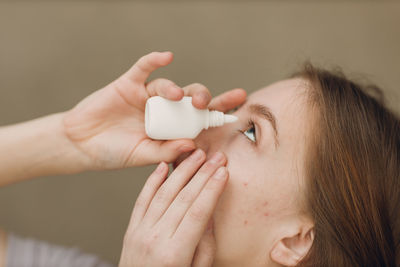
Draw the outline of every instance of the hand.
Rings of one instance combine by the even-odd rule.
[[[170,52],[154,52],[140,58],[133,67],[115,81],[86,98],[71,110],[65,114],[63,121],[65,135],[83,154],[81,162],[85,162],[87,169],[110,169],[151,164],[163,161],[172,163],[181,153],[193,150],[195,146],[193,140],[186,139],[163,141],[149,139],[145,133],[144,122],[145,103],[149,97],[159,95],[171,100],[179,100],[185,95],[191,95],[194,107],[215,109],[225,112],[245,102],[246,94],[243,89],[234,89],[212,99],[208,89],[200,84],[192,84],[182,89],[167,79],[157,79],[145,84],[146,80],[150,74],[158,68],[167,65],[172,62],[173,56]]]
[[[215,246],[210,218],[227,181],[228,175],[225,165],[227,160],[224,155],[218,152],[209,160],[203,164],[205,160],[205,153],[199,149],[194,152],[177,167],[166,180],[168,165],[162,162],[150,176],[137,199],[124,240],[123,248],[119,266],[123,267],[142,266],[184,266],[207,267],[212,265]]]

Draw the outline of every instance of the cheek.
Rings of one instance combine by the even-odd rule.
[[[252,164],[249,156],[247,156],[247,161],[240,157],[232,155],[229,159],[227,167],[229,172],[229,181],[224,191],[216,210],[216,214],[225,225],[229,224],[232,226],[253,226],[260,223],[265,224],[265,221],[269,219],[270,215],[269,195],[265,181],[264,171],[260,169],[260,163],[256,164]],[[257,162],[255,158],[253,162]]]

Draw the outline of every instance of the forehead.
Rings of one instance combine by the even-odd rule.
[[[308,120],[310,119],[307,111],[306,96],[307,82],[299,77],[294,79],[289,79],[280,81],[258,90],[251,94],[248,98],[248,103],[258,103],[267,106],[276,117],[277,126],[281,141],[284,143],[286,138],[299,140],[297,139],[304,136]]]
[[[291,102],[301,102],[304,100],[304,95],[306,91],[307,86],[306,81],[300,78],[293,78],[295,79],[290,79],[279,81],[258,90],[254,92],[250,95],[248,99],[252,102],[262,102],[266,105],[269,104],[272,110],[272,106],[274,106],[280,105]],[[275,105],[272,103],[276,103]],[[299,104],[301,103],[294,103]]]

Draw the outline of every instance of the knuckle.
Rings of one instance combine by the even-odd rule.
[[[194,159],[194,158],[190,156],[182,162],[182,164],[181,168],[179,168],[180,175],[187,175],[187,172],[191,171],[196,168],[198,168],[198,165],[202,163],[200,162],[204,159]],[[178,169],[177,170],[178,172]]]
[[[189,203],[191,203],[193,200],[193,193],[187,190],[184,190],[180,192],[178,196],[178,201],[184,204]]]
[[[211,166],[206,166],[206,164],[198,170],[197,174],[199,177],[203,177],[210,176],[211,174]]]
[[[137,69],[135,70],[142,72],[146,72],[147,70],[145,66],[145,59],[143,59],[141,58],[133,67]]]
[[[164,79],[162,78],[156,78],[156,79],[151,81],[150,83],[152,83],[154,85],[158,85],[163,83],[164,81]]]
[[[157,78],[156,81],[161,84],[166,85],[170,83],[171,83],[171,81],[165,78]]]
[[[210,179],[204,188],[204,192],[205,190],[206,192],[211,194],[215,194],[221,186],[221,183],[218,181],[220,180]]]
[[[189,213],[190,218],[196,221],[201,221],[207,218],[207,212],[202,208],[198,206],[192,206],[192,207]]]
[[[202,167],[199,169],[198,173],[201,175],[211,175],[212,173],[216,168],[217,167],[216,164],[213,163],[208,161],[209,162],[204,163]]]
[[[153,51],[154,52],[149,53],[146,57],[145,55],[145,58],[151,58],[156,56],[160,53],[158,52]]]
[[[136,209],[140,207],[144,207],[144,201],[142,197],[140,195],[136,200],[135,202],[134,209]]]
[[[156,248],[156,244],[159,242],[159,238],[160,236],[158,232],[152,232],[154,233],[149,233],[141,238],[141,245],[143,250],[146,254],[150,254],[152,250]]]
[[[136,242],[134,241],[140,240],[140,237],[138,236],[136,231],[133,231],[128,229],[125,234],[123,239],[123,243],[125,247],[129,247],[133,245]]]
[[[163,255],[162,260],[162,266],[167,267],[174,267],[179,266],[179,260],[178,262],[179,257],[178,253],[176,251],[172,250],[173,251],[169,251]]]
[[[149,57],[152,57],[152,53],[145,55],[139,58],[140,59],[136,62],[139,63],[136,65],[140,65],[145,64]]]
[[[157,78],[159,79],[154,80],[154,84],[157,90],[163,89],[171,85],[172,82],[166,79],[162,78]]]
[[[201,90],[203,89],[207,90],[207,89],[203,84],[199,83],[192,83],[190,86],[197,90]]]
[[[162,85],[165,87],[173,86],[176,84],[170,80],[166,79],[163,79],[163,81]]]
[[[143,56],[138,60],[138,64],[135,64],[141,69],[142,69],[146,70],[149,64],[151,64],[153,59],[157,56],[157,52],[152,52],[148,54]]]
[[[157,201],[161,201],[162,202],[166,199],[168,198],[168,193],[165,187],[163,186],[161,186],[157,192],[155,197]]]

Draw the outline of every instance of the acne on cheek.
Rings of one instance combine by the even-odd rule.
[[[238,212],[242,214],[241,217],[243,218],[242,225],[245,226],[251,225],[255,222],[260,220],[260,219],[264,220],[270,216],[269,204],[267,200],[263,199],[265,200],[258,201],[251,196],[250,199],[254,200],[247,204],[248,209],[242,209]],[[251,195],[257,194],[261,198],[265,193],[259,190],[257,183],[252,181],[257,181],[257,179],[251,175],[242,175],[240,180],[242,180],[238,184],[242,189],[244,194],[248,194],[251,193],[247,190],[255,191]],[[251,202],[255,203],[251,206]]]
[[[247,188],[249,184],[249,180],[250,182],[252,180],[251,176],[250,178],[245,178],[244,181],[240,181],[242,182],[242,186],[246,188]]]
[[[260,219],[266,218],[270,215],[268,209],[268,201],[264,201],[261,205],[256,207],[255,209],[255,213],[259,215],[262,218]],[[247,219],[243,221],[244,226],[247,226],[249,224],[249,220]]]

